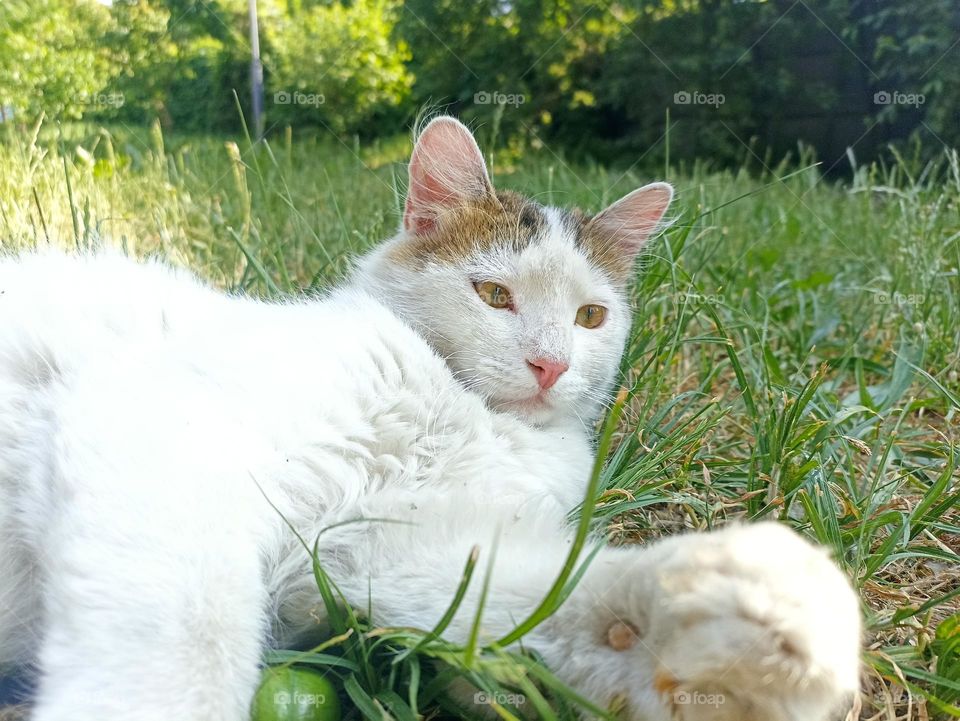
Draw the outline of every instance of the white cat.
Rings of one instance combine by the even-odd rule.
[[[422,132],[410,163],[410,187],[401,232],[361,261],[352,281],[323,298],[275,304],[221,295],[183,273],[110,255],[74,258],[50,253],[0,260],[0,664],[36,664],[40,672],[35,721],[240,721],[246,718],[267,640],[311,628],[321,607],[307,556],[276,510],[306,539],[338,521],[366,517],[410,522],[346,524],[321,537],[321,563],[355,606],[372,608],[375,623],[430,628],[448,606],[471,548],[500,539],[483,625],[484,638],[499,638],[535,607],[558,574],[571,540],[566,514],[582,499],[592,462],[591,430],[612,387],[631,321],[626,290],[635,256],[661,220],[673,193],[667,184],[645,185],[591,219],[493,190],[474,139],[458,121],[439,117]],[[600,705],[625,695],[632,720],[824,721],[857,691],[860,630],[858,600],[828,556],[780,525],[762,524],[677,537],[643,548],[602,549],[563,608],[524,639],[560,677]],[[474,586],[446,635],[463,641],[474,615],[479,589]],[[724,703],[696,703],[701,693]]]

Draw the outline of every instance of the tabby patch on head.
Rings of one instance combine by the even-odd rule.
[[[458,262],[477,252],[486,252],[498,244],[509,245],[514,251],[519,252],[542,236],[547,228],[547,220],[542,206],[516,193],[508,191],[495,191],[491,190],[490,194],[445,208],[428,222],[420,225],[420,232],[414,233],[410,242],[396,248],[396,260],[414,265],[435,261],[444,262]]]
[[[409,166],[410,179],[401,232],[362,261],[359,270],[361,281],[425,337],[441,353],[464,387],[481,395],[492,408],[517,415],[534,424],[592,423],[608,400],[630,325],[630,311],[626,293],[638,252],[658,228],[673,196],[669,184],[653,183],[632,192],[595,216],[542,205],[515,193],[493,190],[481,152],[468,129],[453,118],[439,117],[427,125],[417,140]]]

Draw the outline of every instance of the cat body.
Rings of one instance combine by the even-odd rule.
[[[371,609],[376,624],[431,628],[444,613],[472,547],[498,547],[482,631],[492,641],[534,609],[556,576],[570,547],[567,513],[582,499],[593,461],[592,427],[610,393],[630,322],[625,286],[634,255],[661,219],[671,196],[665,185],[646,186],[592,219],[493,192],[472,137],[459,123],[443,117],[423,131],[411,162],[411,187],[401,233],[363,259],[349,282],[324,297],[276,303],[222,295],[183,273],[109,254],[79,258],[50,253],[0,260],[0,664],[36,665],[41,679],[33,716],[37,721],[139,719],[245,720],[265,648],[313,628],[324,615],[307,555],[297,538],[320,539],[321,562],[353,605]],[[524,639],[564,679],[601,706],[622,696],[633,719],[823,719],[856,689],[859,619],[856,597],[826,555],[779,526],[764,524],[670,539],[649,548],[602,549],[561,611]],[[480,593],[473,587],[445,636],[465,640]],[[685,704],[693,692],[725,696],[723,705]],[[610,643],[614,625],[637,634],[628,644]]]

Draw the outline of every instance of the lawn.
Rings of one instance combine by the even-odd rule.
[[[549,203],[596,210],[649,179],[667,179],[678,188],[674,225],[651,245],[635,286],[636,325],[623,370],[628,394],[603,472],[595,517],[612,543],[637,543],[689,529],[708,529],[741,518],[778,518],[830,548],[862,595],[867,630],[861,719],[960,718],[960,302],[960,162],[954,152],[927,163],[890,152],[888,163],[854,168],[844,181],[825,180],[824,169],[803,154],[771,166],[745,147],[740,171],[717,171],[703,164],[669,168],[605,167],[568,160],[545,144],[512,153],[480,129],[480,145],[492,153],[494,182]],[[159,254],[227,288],[271,297],[331,283],[348,269],[350,257],[392,233],[397,224],[409,144],[404,136],[371,143],[278,135],[255,147],[245,138],[164,137],[158,129],[73,127],[0,128],[0,245],[5,248],[121,246],[137,256]],[[430,642],[392,666],[371,650],[379,643],[409,646],[414,637],[369,631],[360,619],[343,618],[349,638],[336,640],[314,661],[352,679],[348,692],[360,714],[386,709],[403,721],[414,711],[427,715],[442,701],[425,663],[421,679],[417,657],[441,657],[454,672],[529,690],[529,678],[539,678],[558,717],[568,716],[564,695],[532,661],[491,654],[470,659]]]

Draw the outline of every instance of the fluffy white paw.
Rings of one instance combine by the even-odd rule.
[[[727,529],[718,533],[680,538],[659,567],[650,616],[649,644],[657,663],[653,686],[666,696],[677,719],[804,720],[826,719],[847,698],[852,698],[858,686],[860,638],[859,602],[843,575],[822,550],[812,546],[783,526],[771,523]]]
[[[565,664],[588,693],[604,703],[623,701],[631,718],[647,721],[827,721],[843,715],[843,705],[851,702],[858,689],[860,641],[860,604],[846,579],[823,550],[812,546],[782,525],[766,523],[668,539],[652,547],[605,558],[580,599],[579,612],[586,635],[593,638],[592,672],[573,661]]]

